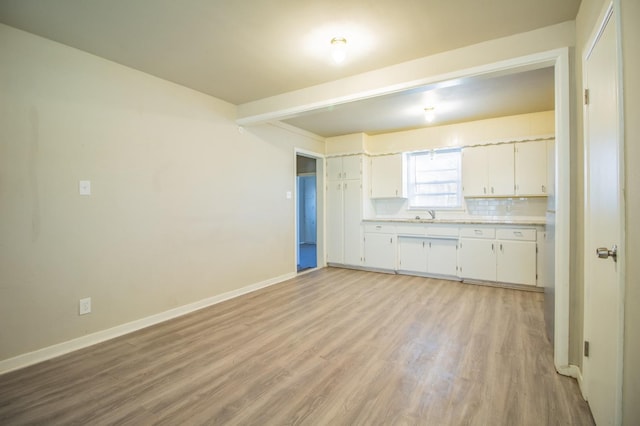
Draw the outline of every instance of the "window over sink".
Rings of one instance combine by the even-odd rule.
[[[425,151],[407,153],[406,163],[408,207],[412,209],[454,209],[462,207],[461,161],[461,148]]]

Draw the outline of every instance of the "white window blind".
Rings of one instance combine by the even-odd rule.
[[[449,209],[462,207],[461,184],[461,148],[443,150],[407,153],[407,185],[409,204],[409,208]]]

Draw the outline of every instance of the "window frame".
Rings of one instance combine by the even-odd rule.
[[[448,148],[416,151],[405,153],[405,159],[406,169],[405,173],[407,196],[407,210],[447,210],[451,211],[464,209],[464,203],[462,191],[462,147],[452,147]],[[457,153],[456,164],[455,170],[457,175],[455,180],[450,180],[440,181],[436,180],[424,181],[418,181],[411,175],[416,173],[415,168],[417,156],[429,155],[433,157],[439,154],[449,154],[451,153]],[[437,185],[439,184],[456,184],[458,189],[454,192],[444,192],[439,194],[442,195],[454,195],[457,201],[455,205],[441,206],[443,205],[426,205],[416,204],[414,200],[419,196],[439,195],[438,193],[418,193],[415,189],[417,185]],[[437,168],[435,171],[442,170]]]

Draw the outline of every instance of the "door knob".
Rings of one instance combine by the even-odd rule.
[[[605,259],[612,257],[615,263],[616,261],[617,263],[617,246],[615,243],[610,250],[605,247],[601,247],[596,249],[596,254],[598,258]]]

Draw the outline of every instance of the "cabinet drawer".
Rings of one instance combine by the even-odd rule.
[[[464,228],[460,229],[460,237],[474,238],[491,239],[495,238],[496,232],[495,228],[472,227]]]
[[[372,223],[364,223],[364,232],[369,233],[376,233],[395,234],[396,232],[395,225],[390,224]]]
[[[396,224],[395,227],[396,233],[400,236],[424,236],[427,229],[425,225],[419,224]]]
[[[508,229],[497,229],[497,239],[506,240],[536,241],[536,229],[516,229],[510,228]]]
[[[459,235],[459,231],[458,227],[446,226],[434,226],[432,225],[427,228],[427,236],[434,237],[442,237],[457,238]]]

